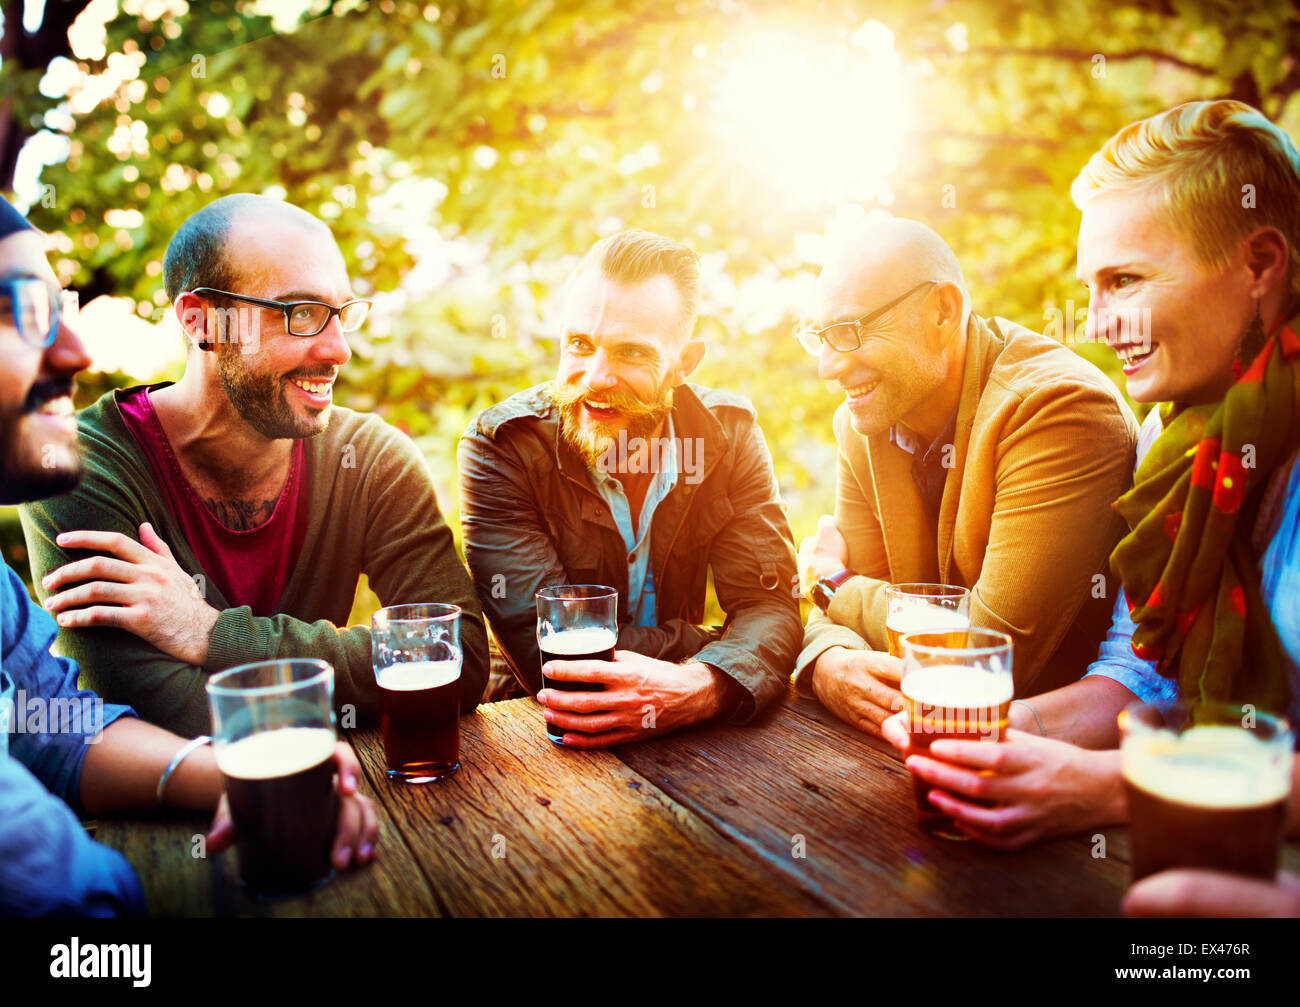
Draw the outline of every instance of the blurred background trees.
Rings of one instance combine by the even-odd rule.
[[[377,300],[336,393],[341,404],[376,411],[415,437],[433,464],[441,499],[455,528],[455,441],[476,411],[554,372],[559,287],[578,256],[598,237],[632,225],[688,240],[703,256],[706,292],[699,331],[710,347],[695,380],[740,390],[756,403],[798,536],[809,533],[834,496],[833,396],[791,336],[820,265],[825,233],[872,212],[920,218],[945,236],[963,263],[977,311],[1055,333],[1114,375],[1112,353],[1077,342],[1087,296],[1073,279],[1076,214],[1068,185],[1089,155],[1120,125],[1189,99],[1230,96],[1251,102],[1295,133],[1300,69],[1300,15],[1295,4],[1246,0],[849,2],[773,0],[477,0],[441,3],[280,0],[95,0],[89,4],[5,1],[0,60],[4,120],[0,140],[0,181],[51,235],[59,277],[82,293],[83,329],[96,362],[78,397],[82,406],[107,387],[179,376],[181,335],[168,321],[160,267],[166,243],[184,217],[217,196],[238,190],[278,194],[328,221],[350,263],[358,291]],[[11,513],[0,513],[5,555],[22,571],[26,561]]]

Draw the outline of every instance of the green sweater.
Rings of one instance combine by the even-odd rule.
[[[304,488],[309,504],[306,534],[276,615],[256,618],[248,606],[231,608],[197,562],[157,484],[147,456],[124,423],[113,392],[77,415],[84,475],[79,486],[68,494],[24,505],[20,510],[35,582],[43,600],[40,580],[53,569],[90,554],[60,549],[53,541],[59,532],[84,529],[116,531],[137,539],[139,524],[150,521],[187,574],[204,576],[207,601],[220,611],[202,668],[178,661],[127,631],[112,628],[62,629],[59,649],[81,666],[83,683],[111,701],[131,705],[142,717],[186,736],[209,732],[210,718],[204,686],[210,674],[239,664],[272,658],[311,657],[327,660],[336,672],[335,702],[342,715],[350,704],[362,718],[378,712],[378,691],[372,670],[369,627],[338,628],[348,620],[361,572],[384,604],[450,602],[462,606],[461,712],[470,712],[479,701],[489,672],[488,648],[480,604],[441,514],[425,460],[409,438],[377,417],[334,406],[327,431],[304,441]]]

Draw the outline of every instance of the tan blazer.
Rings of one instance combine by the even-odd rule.
[[[891,442],[888,433],[866,438],[853,431],[846,405],[835,411],[834,426],[838,447],[836,523],[848,543],[848,566],[859,573],[836,591],[827,616],[814,609],[793,678],[800,693],[811,695],[811,665],[831,646],[885,650],[885,587],[892,582],[942,582],[970,587],[972,625],[1004,630],[1014,639],[1013,664],[1017,695],[1033,695],[1078,679],[1097,654],[1120,583],[1109,575],[1108,556],[1127,528],[1110,506],[1131,484],[1138,424],[1116,388],[1097,368],[1056,341],[998,317],[988,322],[971,314],[952,465],[945,482],[937,529],[911,476],[912,456]]]

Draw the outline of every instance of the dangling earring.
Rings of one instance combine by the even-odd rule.
[[[1234,361],[1234,374],[1239,378],[1261,352],[1267,340],[1267,336],[1262,319],[1261,299],[1257,298],[1255,315],[1242,337],[1238,347]]]

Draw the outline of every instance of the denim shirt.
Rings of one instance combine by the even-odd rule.
[[[120,853],[91,840],[76,817],[81,766],[90,745],[101,730],[121,716],[134,714],[126,707],[104,703],[93,693],[76,688],[77,664],[50,654],[58,630],[51,616],[31,601],[21,581],[8,567],[0,565],[0,720],[6,724],[0,749],[0,916],[104,916],[144,912],[143,894],[135,874]]]
[[[677,446],[672,419],[669,415],[662,437],[658,442],[663,444],[663,450],[655,450],[656,441],[651,441],[650,458],[658,467],[642,505],[637,529],[632,528],[630,503],[619,480],[612,475],[589,467],[589,471],[598,493],[609,507],[628,553],[628,613],[634,626],[653,626],[657,624],[655,592],[650,561],[650,531],[655,510],[676,484],[679,472]]]
[[[1286,657],[1292,699],[1288,719],[1292,725],[1300,724],[1300,462],[1292,466],[1283,499],[1280,517],[1259,564],[1262,594]],[[1131,638],[1136,628],[1129,615],[1127,601],[1121,588],[1113,613],[1111,626],[1099,649],[1098,659],[1090,665],[1085,677],[1095,675],[1111,678],[1133,692],[1138,700],[1167,709],[1180,698],[1177,681],[1158,674],[1154,663],[1138,659],[1132,651]],[[1146,435],[1149,423],[1145,425],[1138,446],[1138,464],[1155,439]]]

